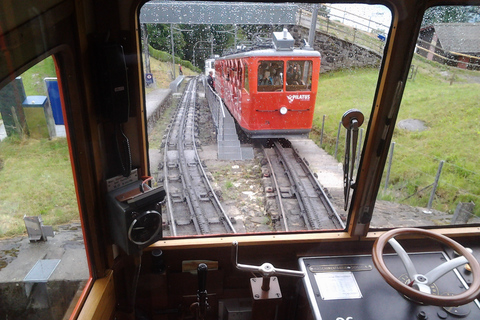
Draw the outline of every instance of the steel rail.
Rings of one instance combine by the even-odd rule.
[[[270,174],[273,180],[275,186],[275,190],[277,202],[281,214],[282,220],[283,218],[284,231],[289,231],[289,229],[286,216],[285,209],[283,205],[282,197],[275,171],[272,165],[271,160],[263,145],[262,146],[262,150],[267,160],[269,167]]]
[[[226,230],[230,229],[233,233],[237,233],[226,212],[223,207],[214,190],[209,180],[201,162],[197,147],[194,141],[193,146],[195,156],[198,162],[198,167],[202,174],[204,182],[208,187],[209,193],[210,198],[213,198],[212,203],[217,209],[217,211],[221,213],[220,220],[224,223]],[[195,106],[196,100],[196,94],[194,97],[194,101],[193,105]],[[194,129],[192,126],[192,135],[194,138]]]
[[[168,217],[172,226],[172,236],[185,235],[193,235],[193,233],[200,235],[218,233],[237,233],[215,193],[200,160],[195,141],[195,118],[197,78],[189,81],[180,101],[175,117],[168,132],[165,147],[164,162],[165,188],[167,192]],[[174,189],[170,190],[169,177],[169,165],[168,161],[175,162],[180,182],[176,184],[177,192],[180,191],[182,199],[174,205],[171,193]],[[223,228],[215,227],[219,222],[223,223]],[[195,230],[186,227],[191,225]],[[182,230],[178,229],[181,224]]]
[[[306,189],[292,164],[288,160],[283,148],[277,140],[274,143],[275,152],[276,151],[282,159],[287,171],[287,174],[291,180],[292,184],[295,188],[295,193],[301,207],[302,214],[304,217],[305,223],[308,229],[318,230],[322,228],[321,224],[310,200]]]
[[[195,225],[196,230],[198,234],[210,234],[210,230],[208,221],[202,209],[197,195],[195,191],[195,187],[192,181],[185,155],[185,143],[187,139],[194,144],[193,139],[193,132],[186,132],[187,123],[190,122],[190,126],[193,127],[193,122],[191,109],[195,108],[193,101],[195,91],[192,89],[196,87],[196,79],[190,81],[185,93],[185,106],[184,115],[187,115],[181,123],[179,132],[183,133],[183,139],[178,141],[177,146],[179,153],[179,159],[180,171],[182,174],[182,181],[186,195],[187,202],[189,206],[191,218]]]
[[[170,223],[170,229],[173,236],[177,236],[177,233],[175,219],[173,215],[173,205],[171,197],[168,174],[169,174],[168,169],[168,148],[170,144],[170,141],[172,137],[172,134],[176,134],[178,137],[178,129],[175,133],[176,126],[172,125],[168,127],[168,128],[165,140],[164,149],[164,157],[163,168],[164,178],[163,182],[166,193],[167,215]],[[181,107],[179,106],[176,111],[174,121],[174,123],[178,121],[178,115],[180,112]]]
[[[333,205],[326,194],[319,182],[316,178],[313,172],[304,158],[301,158],[297,151],[294,148],[294,155],[297,159],[297,161],[302,167],[305,172],[308,173],[307,176],[313,186],[315,191],[318,195],[318,197],[327,211],[328,216],[337,229],[345,229],[346,226],[336,211]]]

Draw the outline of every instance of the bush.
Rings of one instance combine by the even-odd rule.
[[[154,49],[153,47],[149,46],[149,55],[156,59],[163,62],[171,62],[172,60],[172,55],[168,53],[158,50]],[[180,59],[179,57],[175,57],[175,64],[179,64],[189,69],[202,74],[202,70],[200,68],[193,66],[193,64],[189,61]]]

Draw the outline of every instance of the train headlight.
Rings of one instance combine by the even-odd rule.
[[[280,112],[283,116],[284,115],[286,114],[288,110],[287,107],[284,106],[280,108]]]

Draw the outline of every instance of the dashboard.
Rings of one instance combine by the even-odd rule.
[[[480,319],[480,305],[477,299],[463,306],[446,307],[429,305],[415,301],[398,292],[385,281],[377,270],[370,255],[351,255],[347,256],[309,257],[298,258],[300,269],[306,273],[303,281],[305,292],[311,309],[313,320],[362,320],[385,319],[396,320],[429,319]],[[463,265],[445,274],[430,285],[431,294],[443,296],[456,295],[466,290],[472,279],[472,275],[467,266]],[[453,258],[453,251],[442,251],[409,253],[409,257],[419,272],[424,274],[445,262]],[[383,256],[384,261],[391,273],[398,279],[406,284],[411,282],[404,266],[398,254],[390,253]]]

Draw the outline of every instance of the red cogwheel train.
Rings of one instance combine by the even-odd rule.
[[[294,48],[294,39],[286,29],[281,32],[273,32],[273,48],[248,51],[234,54],[219,58],[215,62],[215,87],[230,112],[246,135],[252,138],[273,138],[306,135],[311,131],[316,98],[321,59],[320,53],[312,49],[308,44],[300,48]]]

